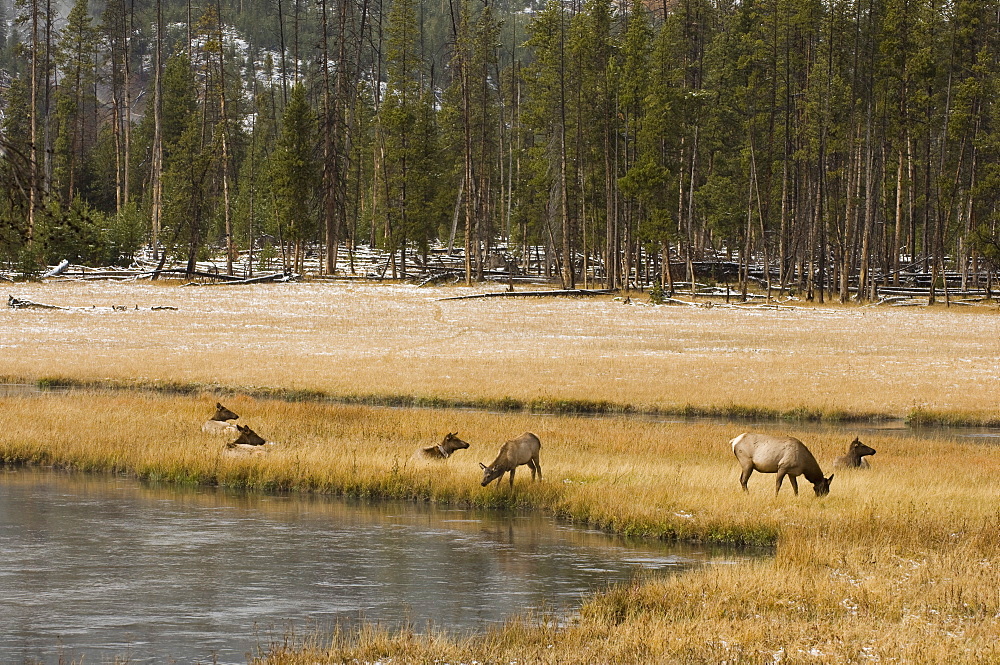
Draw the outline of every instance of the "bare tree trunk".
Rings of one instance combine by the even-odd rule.
[[[904,182],[904,154],[902,144],[899,150],[897,170],[896,196],[895,209],[895,225],[892,250],[892,271],[893,273],[892,284],[898,287],[899,283],[900,259],[900,250],[902,241],[903,225],[903,204]]]
[[[223,208],[227,255],[226,259],[227,275],[233,275],[233,266],[236,255],[231,212],[230,189],[229,162],[228,118],[226,100],[224,44],[222,26],[222,7],[221,0],[217,0],[218,23],[219,89],[219,98],[221,121],[221,135],[223,194]]]
[[[130,35],[133,22],[134,3],[130,3],[129,15],[127,20],[123,17],[125,23],[124,46],[124,84],[125,102],[123,178],[124,183],[122,200],[124,205],[130,201],[131,155],[131,140],[132,110],[130,52]]]
[[[38,102],[39,68],[38,39],[39,21],[38,0],[33,0],[31,7],[32,32],[31,37],[32,44],[31,59],[30,124],[30,176],[28,206],[28,224],[26,242],[29,251],[33,248],[36,219],[36,208],[38,204],[39,182],[40,177],[38,165]]]
[[[162,131],[162,51],[163,32],[162,0],[156,0],[156,35],[154,59],[154,98],[153,102],[154,130],[152,153],[151,191],[152,197],[151,211],[152,243],[154,259],[158,258],[162,215],[162,170],[163,164]]]

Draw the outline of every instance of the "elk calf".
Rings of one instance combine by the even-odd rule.
[[[740,482],[744,491],[748,491],[747,485],[749,477],[755,470],[762,473],[777,473],[775,493],[779,491],[786,474],[797,496],[798,492],[796,477],[802,474],[813,485],[816,496],[828,495],[833,477],[825,478],[816,459],[801,441],[792,437],[784,437],[750,433],[744,433],[730,441],[734,452],[742,468]]]
[[[216,411],[211,420],[214,421],[222,421],[235,420],[239,418],[239,415],[228,409],[220,403],[216,403]]]
[[[541,444],[537,436],[528,431],[516,438],[506,441],[501,447],[497,458],[489,466],[479,463],[484,472],[481,484],[483,488],[496,479],[498,486],[504,474],[510,472],[509,482],[512,489],[513,485],[516,467],[522,465],[527,465],[531,470],[533,482],[537,473],[539,481],[542,477],[539,456]]]
[[[235,425],[229,421],[238,419],[239,415],[224,407],[221,403],[216,403],[216,413],[206,422],[202,425],[202,431],[208,433],[229,433],[237,431]]]
[[[412,460],[444,460],[448,458],[457,450],[469,448],[469,444],[458,437],[457,432],[447,434],[441,443],[435,446],[418,448],[411,457]]]
[[[870,464],[863,457],[876,454],[874,449],[860,442],[856,437],[849,446],[847,453],[843,456],[836,458],[833,464],[834,469],[841,468],[870,469]]]
[[[227,448],[233,448],[247,446],[261,446],[268,443],[264,438],[260,436],[248,426],[236,425],[239,435],[237,439],[231,443],[227,444]]]

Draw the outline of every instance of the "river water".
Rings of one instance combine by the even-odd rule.
[[[431,626],[467,633],[535,609],[561,615],[571,612],[587,594],[647,571],[674,571],[709,562],[731,562],[737,555],[694,547],[631,541],[560,524],[551,518],[400,503],[369,503],[305,495],[273,495],[145,484],[125,477],[0,468],[0,663],[244,663],[273,641],[364,619],[395,627],[408,623],[419,631]]]

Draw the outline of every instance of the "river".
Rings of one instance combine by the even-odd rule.
[[[393,627],[409,624],[419,631],[431,626],[465,633],[535,610],[566,617],[589,594],[647,571],[677,571],[707,562],[726,563],[745,555],[696,547],[629,540],[562,524],[552,518],[394,502],[361,502],[311,495],[234,492],[216,488],[152,485],[121,476],[0,468],[0,663],[243,663],[275,641],[365,619]]]

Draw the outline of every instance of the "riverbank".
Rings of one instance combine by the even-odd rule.
[[[910,439],[888,435],[868,435],[863,440],[877,450],[870,472],[837,471],[830,496],[817,500],[806,482],[797,498],[788,486],[775,498],[772,476],[753,475],[748,496],[738,489],[738,467],[727,442],[742,430],[738,425],[693,424],[448,410],[375,409],[359,406],[271,400],[235,395],[224,402],[265,438],[278,442],[266,454],[235,456],[226,452],[226,438],[201,433],[200,424],[214,411],[215,394],[169,395],[75,392],[0,397],[0,457],[7,463],[43,464],[122,473],[158,480],[351,495],[542,511],[611,531],[654,537],[775,547],[775,559],[710,568],[675,577],[652,578],[599,595],[583,605],[579,619],[565,626],[527,618],[483,635],[458,638],[440,634],[388,633],[372,625],[355,632],[268,644],[257,662],[283,665],[320,662],[639,662],[987,662],[999,659],[1000,601],[995,582],[1000,563],[1000,505],[995,488],[996,448],[950,438]],[[544,482],[534,484],[521,472],[514,488],[480,488],[478,462],[490,462],[501,441],[528,429],[541,437]],[[849,442],[781,424],[764,430],[800,436],[812,448],[827,474]],[[413,464],[409,454],[453,431],[473,445],[440,465]]]
[[[903,418],[889,413],[829,411],[799,407],[788,411],[754,406],[731,405],[719,407],[701,407],[688,404],[674,407],[648,407],[599,401],[536,399],[532,400],[476,398],[459,399],[396,394],[333,394],[318,390],[173,382],[75,378],[52,376],[35,379],[13,376],[0,376],[0,391],[15,393],[19,391],[56,392],[78,390],[175,395],[213,394],[221,398],[238,395],[283,401],[399,408],[452,409],[471,409],[500,412],[561,415],[596,416],[628,416],[658,418],[699,418],[748,422],[854,424],[888,424],[926,428],[942,427],[955,428],[1000,428],[1000,416],[947,411],[942,412],[922,407],[913,409]]]

